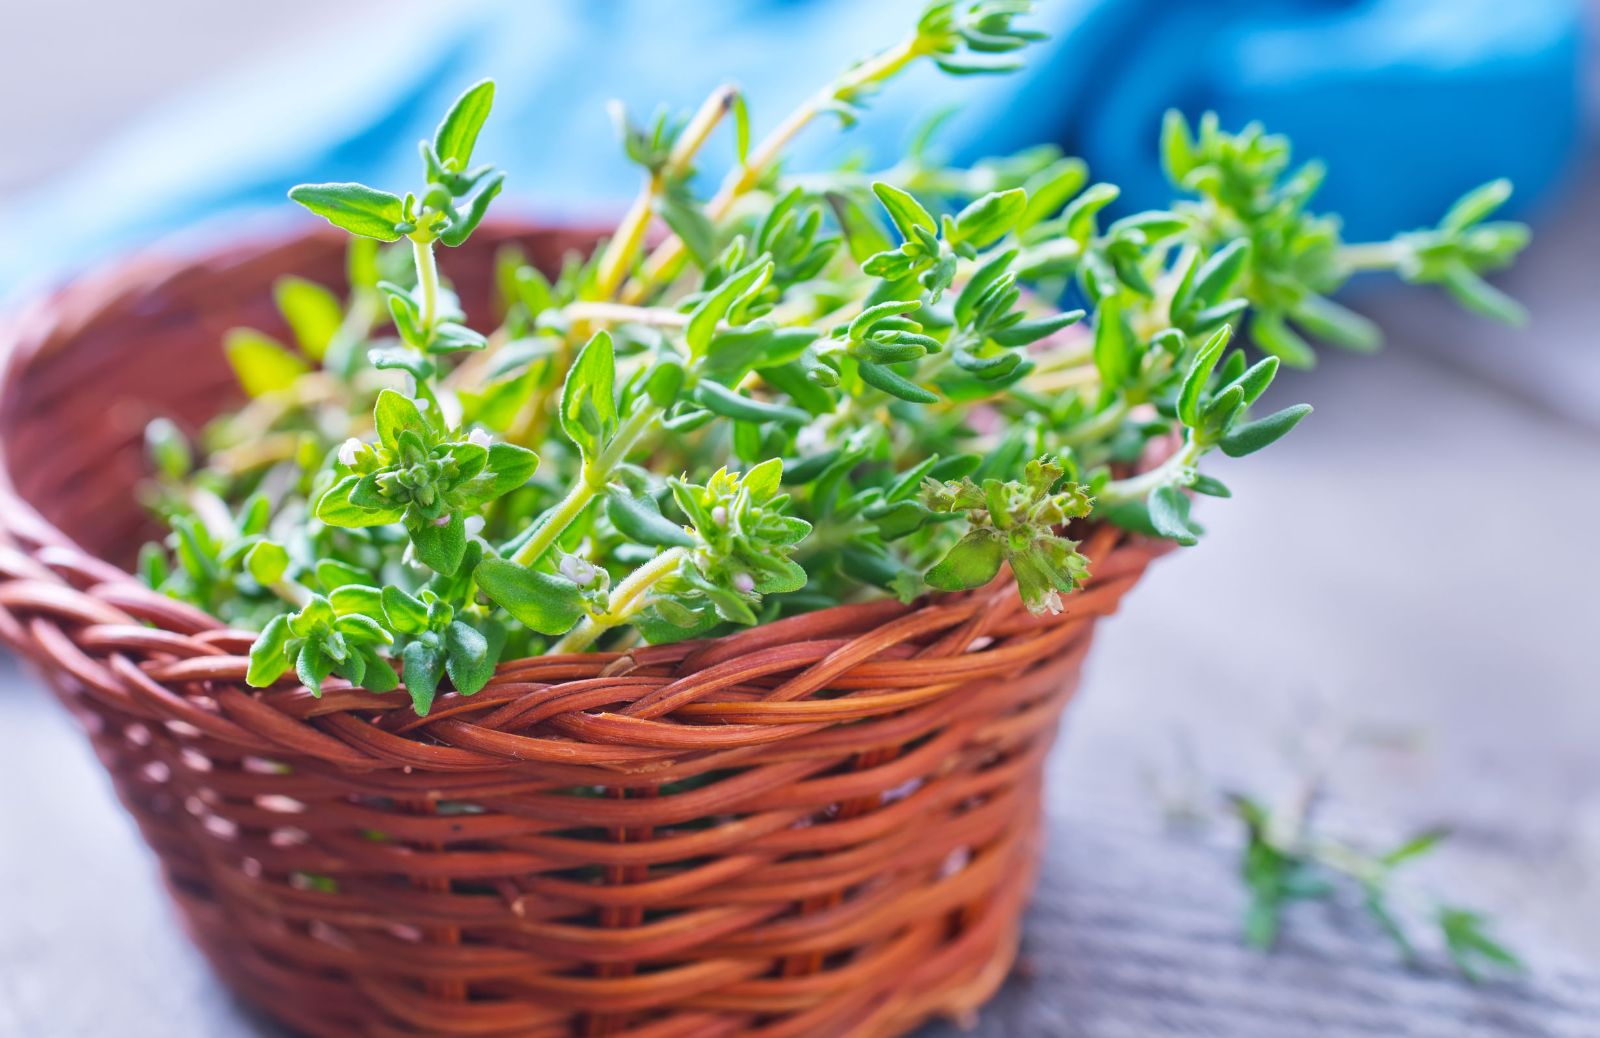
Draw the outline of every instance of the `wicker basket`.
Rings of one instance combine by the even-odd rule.
[[[69,288],[13,324],[0,407],[0,640],[35,664],[83,725],[154,852],[191,935],[235,991],[306,1035],[478,1038],[590,1035],[671,1038],[898,1035],[937,1015],[967,1016],[996,989],[1010,966],[1037,859],[1042,766],[1099,616],[1111,613],[1159,548],[1100,529],[1086,539],[1095,577],[1058,618],[1029,617],[1006,577],[979,591],[905,606],[891,600],[839,607],[706,642],[511,662],[475,697],[442,696],[426,720],[414,717],[406,697],[333,689],[318,701],[296,686],[256,692],[243,684],[249,636],[142,587],[121,568],[150,529],[137,500],[143,423],[161,413],[195,427],[236,396],[217,342],[229,326],[281,331],[269,285],[288,271],[337,284],[343,255],[338,237],[314,234],[190,262],[143,260]],[[492,229],[444,260],[470,311],[484,313],[493,241],[517,237],[534,261],[551,266],[581,235]]]

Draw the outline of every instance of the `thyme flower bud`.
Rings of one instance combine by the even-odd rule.
[[[561,574],[578,586],[586,588],[595,582],[597,575],[597,568],[587,560],[579,556],[570,554],[564,556],[559,563],[558,568]]]

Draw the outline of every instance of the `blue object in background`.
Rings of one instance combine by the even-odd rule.
[[[416,147],[457,92],[484,75],[499,81],[497,104],[478,153],[510,172],[506,204],[546,218],[578,223],[610,218],[636,188],[639,174],[621,158],[603,103],[619,96],[643,117],[662,102],[687,110],[723,81],[738,81],[749,96],[757,134],[851,61],[900,38],[914,22],[923,0],[726,0],[619,0],[611,3],[484,1],[426,7],[361,27],[361,46],[315,41],[290,59],[247,70],[138,124],[79,171],[3,213],[9,239],[21,246],[0,259],[0,290],[43,279],[188,227],[237,234],[241,220],[278,223],[294,217],[283,192],[302,180],[359,180],[399,190],[417,181]],[[1332,171],[1317,204],[1346,214],[1348,237],[1361,240],[1433,222],[1460,191],[1498,175],[1517,182],[1519,211],[1550,189],[1582,141],[1583,18],[1580,0],[1237,0],[1043,0],[1033,23],[1051,33],[1014,76],[953,78],[920,66],[873,99],[868,117],[847,135],[815,127],[793,149],[796,170],[858,151],[886,165],[917,123],[944,105],[959,106],[939,140],[960,161],[1052,140],[1088,160],[1095,177],[1121,184],[1128,206],[1160,205],[1170,197],[1156,159],[1157,130],[1164,109],[1216,110],[1231,129],[1253,118],[1294,137],[1299,158],[1321,157]],[[718,173],[732,157],[726,144],[707,149],[706,172]]]

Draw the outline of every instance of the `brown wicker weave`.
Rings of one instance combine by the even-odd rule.
[[[161,413],[196,426],[235,395],[217,344],[225,329],[241,324],[281,331],[268,286],[288,271],[336,284],[342,259],[337,237],[316,234],[194,262],[145,260],[71,287],[13,325],[0,409],[0,640],[35,663],[84,726],[161,865],[190,932],[231,987],[271,1015],[308,1035],[479,1038],[590,1035],[666,1038],[899,1035],[935,1015],[970,1015],[1007,974],[1037,857],[1041,768],[1099,616],[1110,614],[1158,549],[1099,529],[1087,538],[1095,577],[1058,618],[1029,617],[1006,577],[984,590],[907,607],[889,600],[834,608],[711,641],[510,663],[475,697],[443,696],[426,719],[415,718],[406,696],[333,689],[318,701],[296,686],[258,692],[243,685],[249,636],[143,588],[121,569],[149,527],[136,500],[143,423]],[[444,258],[472,310],[483,313],[491,250],[483,241]],[[550,231],[519,235],[531,257],[549,266],[577,237]]]

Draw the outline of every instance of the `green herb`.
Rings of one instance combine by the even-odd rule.
[[[1243,830],[1238,871],[1247,896],[1242,928],[1247,944],[1265,952],[1277,945],[1288,906],[1301,901],[1359,900],[1366,913],[1409,965],[1423,960],[1414,936],[1419,929],[1432,931],[1435,941],[1462,975],[1471,982],[1483,981],[1490,971],[1522,972],[1522,961],[1491,935],[1488,917],[1417,889],[1406,881],[1406,867],[1436,852],[1449,837],[1447,828],[1431,827],[1379,848],[1330,833],[1319,817],[1335,761],[1357,743],[1374,741],[1370,732],[1339,730],[1318,745],[1300,746],[1307,753],[1300,774],[1284,796],[1272,799],[1232,792],[1219,798],[1206,785],[1187,743],[1180,741],[1181,788],[1166,790],[1169,820],[1190,829],[1214,821],[1219,814],[1237,821]]]
[[[1241,876],[1250,896],[1245,917],[1245,939],[1256,948],[1269,951],[1277,940],[1285,907],[1295,900],[1326,900],[1347,889],[1358,896],[1366,911],[1408,963],[1418,960],[1417,949],[1397,904],[1401,896],[1395,877],[1402,867],[1432,852],[1448,835],[1444,829],[1425,830],[1384,851],[1369,851],[1316,832],[1306,814],[1276,814],[1254,798],[1236,794],[1230,800],[1232,811],[1243,824],[1246,838],[1241,860]],[[1482,980],[1489,968],[1519,972],[1524,968],[1519,958],[1490,935],[1488,920],[1482,914],[1437,900],[1417,913],[1434,927],[1445,951],[1460,973],[1473,983]]]
[[[474,154],[494,97],[488,81],[465,92],[422,146],[419,184],[403,194],[359,184],[301,185],[290,198],[352,235],[347,297],[291,277],[276,292],[292,341],[236,330],[225,345],[250,401],[188,443],[170,422],[151,426],[152,505],[172,530],[140,563],[152,585],[261,634],[251,658],[253,684],[293,673],[315,693],[331,678],[381,692],[401,674],[421,713],[444,684],[471,695],[501,659],[701,636],[883,593],[904,598],[981,586],[1009,565],[1029,610],[1056,610],[1088,574],[1066,525],[1098,521],[1192,545],[1200,536],[1191,495],[1227,496],[1226,486],[1197,468],[1208,455],[1244,456],[1283,437],[1310,409],[1253,412],[1282,363],[1310,363],[1310,339],[1370,349],[1376,330],[1329,298],[1356,271],[1391,270],[1410,281],[1440,284],[1475,309],[1510,318],[1515,310],[1481,276],[1509,261],[1527,238],[1521,226],[1485,221],[1507,192],[1498,182],[1468,196],[1433,228],[1370,244],[1343,244],[1335,220],[1309,209],[1320,169],[1292,169],[1282,138],[1168,118],[1162,154],[1180,198],[1169,208],[1104,220],[1117,188],[1090,182],[1085,164],[1045,146],[959,168],[935,158],[932,123],[890,169],[795,172],[783,163],[791,141],[828,113],[848,126],[876,91],[919,62],[956,75],[1006,72],[1037,38],[1022,0],[932,2],[903,39],[849,67],[758,138],[746,98],[722,86],[693,113],[638,122],[616,109],[624,155],[641,169],[641,187],[614,234],[551,278],[506,249],[497,261],[498,324],[471,328],[435,252],[467,242],[505,181]],[[727,122],[733,166],[709,199],[694,194],[696,164]],[[670,233],[646,252],[656,220]]]

